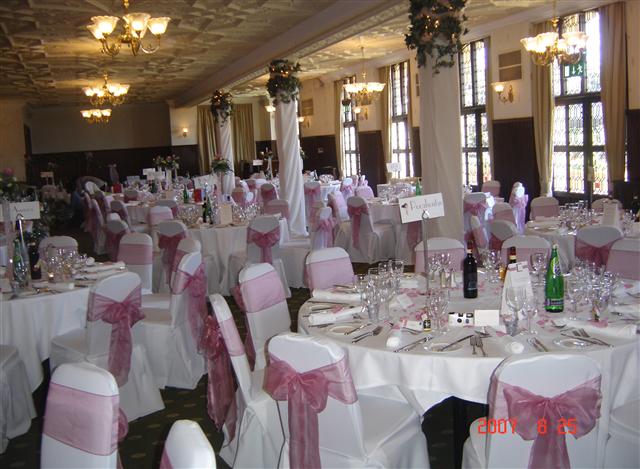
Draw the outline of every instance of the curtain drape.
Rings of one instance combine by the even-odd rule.
[[[210,162],[216,153],[215,132],[215,121],[208,105],[197,106],[197,139],[199,159],[199,168],[200,174],[206,174],[210,172]]]
[[[252,104],[233,104],[233,115],[232,120],[233,132],[233,141],[234,157],[237,164],[243,161],[251,161],[255,158],[256,152],[254,140],[254,132]]]
[[[382,142],[383,153],[385,162],[388,163],[392,162],[391,153],[391,138],[390,101],[390,66],[385,66],[378,69],[380,82],[386,84],[380,95],[381,122]],[[389,172],[385,170],[384,175],[388,183]],[[408,130],[410,132],[410,124]]]
[[[599,10],[601,56],[600,72],[604,130],[605,134],[605,147],[608,165],[609,191],[613,192],[613,181],[624,181],[625,165],[625,119],[627,88],[626,55],[626,29],[625,6],[623,2],[603,6]]]
[[[334,114],[335,132],[336,152],[339,177],[344,177],[343,164],[343,143],[342,120],[342,100],[343,80],[338,80],[334,82],[334,98],[335,110]]]
[[[552,66],[540,66],[534,65],[532,72],[532,95],[535,147],[540,183],[540,195],[551,195],[552,189],[552,167],[553,145],[553,126],[554,98],[552,86]],[[540,33],[552,31],[553,27],[549,21],[533,25],[533,36]]]
[[[485,87],[486,91],[486,104],[485,102],[487,117],[487,125],[489,149],[489,153],[491,172],[490,179],[494,179],[493,175],[495,172],[493,154],[493,134],[492,130],[494,117],[493,98],[494,95],[493,88],[490,84],[494,81],[492,75],[492,67],[487,67],[487,77]],[[491,57],[490,38],[486,38],[484,41],[486,52],[486,57]],[[479,185],[482,186],[482,181]]]

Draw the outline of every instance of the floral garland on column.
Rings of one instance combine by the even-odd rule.
[[[433,73],[438,74],[440,67],[452,67],[455,62],[455,56],[463,46],[459,38],[468,32],[463,23],[468,19],[462,12],[466,5],[467,0],[410,0],[409,18],[410,22],[409,33],[405,35],[405,43],[409,49],[417,49],[416,58],[419,66],[425,66],[427,54],[434,58]]]
[[[268,68],[270,77],[267,83],[267,90],[273,101],[274,105],[279,102],[289,103],[293,99],[297,99],[300,90],[302,86],[300,81],[295,74],[301,70],[299,63],[294,63],[284,59],[276,59],[271,62]]]
[[[232,102],[232,96],[230,93],[219,90],[215,90],[210,101],[210,109],[217,123],[220,125],[224,124],[233,113]]]

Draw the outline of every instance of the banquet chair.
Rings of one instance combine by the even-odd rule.
[[[262,369],[266,365],[265,346],[267,341],[275,335],[281,332],[290,330],[291,322],[288,306],[286,301],[284,284],[272,265],[265,263],[247,265],[239,274],[239,289],[246,316],[247,328],[249,333],[247,344],[252,349],[247,352],[255,355],[255,370]]]
[[[353,179],[349,177],[345,177],[341,182],[340,189],[339,189],[343,196],[345,200],[347,200],[354,195],[353,183]]]
[[[161,205],[157,205],[149,208],[148,219],[148,224],[151,230],[157,226],[160,222],[174,219],[173,213],[170,208]]]
[[[416,221],[414,222],[394,224],[394,227],[396,243],[395,248],[395,254],[394,259],[403,260],[406,265],[413,265],[415,261],[415,246],[419,243],[422,238],[422,230],[421,221]],[[393,223],[386,219],[383,223]]]
[[[530,219],[535,220],[539,217],[559,217],[559,204],[558,200],[553,197],[540,196],[535,198],[531,202],[531,208]]]
[[[585,355],[571,354],[537,354],[526,356],[512,356],[504,360],[496,369],[491,378],[488,400],[489,408],[489,421],[514,419],[517,423],[515,432],[508,426],[508,431],[491,433],[482,429],[488,419],[482,417],[471,424],[469,437],[464,444],[462,468],[569,467],[580,468],[593,467],[597,457],[599,426],[602,419],[600,405],[600,384],[601,374],[598,363]],[[558,418],[579,420],[579,432],[572,435],[563,435],[556,427]],[[538,421],[543,418],[549,418],[548,434],[544,435],[539,431]],[[553,440],[565,441],[569,465],[561,464],[562,443]],[[540,445],[544,438],[549,444],[535,452],[534,440]],[[539,402],[543,399],[550,399],[549,407]],[[543,414],[548,408],[554,409],[548,414]]]
[[[463,209],[464,231],[467,234],[470,230],[470,217],[473,215],[477,216],[483,227],[486,227],[492,213],[487,201],[487,195],[483,192],[473,192],[475,193],[465,194],[463,201]]]
[[[131,233],[128,226],[123,220],[117,219],[119,220],[111,220],[106,223],[105,228],[105,247],[110,260],[114,262],[118,260],[118,251],[121,238],[126,234]]]
[[[28,432],[31,425],[31,420],[37,416],[34,406],[31,391],[27,377],[25,366],[19,355],[18,349],[13,346],[0,344],[0,455],[6,450],[9,440]]]
[[[371,263],[394,257],[396,244],[394,229],[393,225],[382,223],[373,223],[371,218],[366,200],[355,196],[349,198],[347,202],[349,214],[351,218],[351,224],[341,224],[336,238],[335,245],[345,248],[354,262],[366,262]]]
[[[85,232],[91,232],[90,226],[91,222],[91,213],[92,207],[91,198],[88,192],[82,192],[81,199],[83,216],[83,220],[82,227]]]
[[[151,237],[147,234],[143,233],[126,233],[120,240],[117,260],[125,263],[128,270],[137,274],[141,278],[142,300],[142,304],[145,305],[145,296],[151,294],[152,290],[153,245]]]
[[[105,220],[96,200],[92,198],[91,205],[91,215],[90,232],[92,236],[94,245],[94,252],[99,255],[104,254],[105,252],[105,232],[104,228],[105,224]]]
[[[105,219],[110,212],[110,203],[114,198],[111,196],[107,196],[101,191],[99,191],[94,194],[94,200],[96,200],[103,216]]]
[[[161,457],[160,468],[165,469],[173,468],[178,469],[216,469],[216,461],[214,451],[209,441],[199,425],[195,421],[187,420],[177,420],[172,425],[164,445],[164,449]]]
[[[339,247],[329,247],[324,249],[313,250],[307,257],[305,262],[306,268],[306,278],[309,290],[320,289],[327,289],[337,284],[342,284],[349,285],[354,283],[354,275],[353,266],[347,252],[343,249]]]
[[[252,371],[232,314],[225,299],[219,294],[209,295],[214,315],[219,325],[219,329],[229,355],[238,388],[236,392],[237,419],[234,429],[225,428],[225,442],[219,452],[220,457],[231,467],[277,467],[279,453],[285,439],[281,431],[277,406],[275,402],[262,388],[265,368]]]
[[[640,401],[637,399],[612,410],[610,414],[609,429],[609,437],[606,443],[604,467],[609,468],[636,468],[640,467],[640,449],[638,445],[640,438]]]
[[[140,197],[140,194],[138,190],[130,188],[124,190],[124,201],[125,203],[133,201],[138,201]]]
[[[494,205],[492,210],[493,214],[493,220],[505,220],[517,225],[516,220],[513,209],[508,203],[504,202],[499,202]]]
[[[355,188],[355,195],[362,198],[366,200],[369,200],[374,198],[374,194],[372,189],[370,186],[366,185],[361,185],[361,186]]]
[[[489,181],[484,181],[482,185],[481,192],[487,192],[491,193],[491,195],[495,196],[499,196],[500,194],[501,184],[499,181],[493,180],[487,180]]]
[[[516,257],[518,262],[528,262],[529,267],[531,270],[531,256],[535,253],[541,252],[545,255],[547,260],[549,259],[551,251],[551,245],[547,240],[539,236],[531,235],[514,235],[503,242],[501,250],[501,258],[504,265],[508,264],[508,257],[510,247],[516,247]]]
[[[452,238],[440,237],[428,238],[428,256],[438,255],[442,253],[450,253],[450,266],[454,269],[459,272],[462,270],[462,262],[466,254],[465,248],[460,241]],[[425,272],[424,251],[424,243],[422,241],[416,245],[415,252],[415,261],[414,272]]]
[[[160,253],[154,257],[153,268],[153,281],[152,286],[153,292],[167,292],[167,287],[170,281],[170,272],[178,244],[181,240],[187,237],[187,228],[181,221],[173,220],[160,222],[157,226],[157,245]]]
[[[605,197],[594,200],[593,203],[592,201],[591,207],[594,211],[599,212],[603,212],[604,208],[604,205],[608,203],[613,203],[617,204],[619,209],[623,208],[622,204],[619,200],[615,199],[610,199]]]
[[[279,215],[288,220],[290,215],[289,204],[287,200],[281,199],[275,199],[266,203],[263,210],[264,214],[273,215]]]
[[[172,213],[173,217],[173,218],[177,218],[178,214],[178,205],[176,201],[172,198],[168,198],[164,199],[160,199],[156,201],[156,206],[158,206],[169,207]]]
[[[84,184],[84,190],[90,194],[91,195],[92,195],[100,191],[100,188],[95,182],[91,181],[86,181]]]
[[[253,202],[255,197],[255,193],[253,192],[246,191],[242,188],[237,187],[232,190],[231,197],[235,204],[241,207],[246,208],[249,204]]]
[[[50,236],[46,237],[40,241],[38,248],[40,258],[44,259],[47,255],[47,251],[51,248],[56,249],[62,249],[65,251],[78,251],[78,245],[77,241],[73,238],[69,236]]]
[[[83,469],[116,469],[118,465],[118,441],[121,431],[119,427],[119,407],[120,399],[118,386],[113,376],[106,370],[89,363],[64,363],[55,370],[51,378],[48,390],[41,446],[40,466],[44,469],[72,468]]]
[[[133,232],[138,232],[143,233],[149,231],[148,225],[144,223],[132,223],[131,219],[128,212],[127,206],[122,201],[118,200],[113,200],[110,205],[112,213],[118,214],[123,221],[128,225],[129,229]]]
[[[503,220],[494,220],[489,223],[489,238],[488,249],[500,251],[505,240],[506,240],[518,234],[516,225],[511,222]]]
[[[616,241],[611,247],[605,270],[617,273],[623,278],[635,280],[640,280],[640,238],[626,238]]]
[[[336,223],[330,207],[324,207],[318,210],[316,219],[311,223],[310,236],[310,246],[311,250],[314,250],[333,247],[335,235],[335,227]]]
[[[278,199],[278,194],[276,188],[273,184],[269,183],[265,183],[260,186],[260,195],[261,203],[263,206],[270,201]]]
[[[328,194],[328,206],[331,207],[333,216],[336,219],[338,223],[346,222],[350,219],[347,206],[345,199],[343,195],[340,191],[335,191]]]
[[[471,232],[467,235],[466,242],[470,239],[473,240],[474,251],[474,255],[478,258],[482,252],[489,248],[489,243],[487,238],[487,234],[485,229],[480,222],[477,216],[473,215],[470,218]]]
[[[618,228],[613,226],[599,225],[592,225],[580,229],[576,232],[575,251],[576,258],[595,263],[598,267],[607,265],[610,251],[614,243],[623,238],[623,232]]]
[[[120,389],[120,406],[129,421],[163,409],[164,405],[156,384],[153,372],[148,360],[145,348],[131,340],[131,348],[126,347],[127,337],[134,336],[140,327],[141,284],[138,275],[132,272],[123,272],[106,278],[97,282],[90,290],[86,327],[72,330],[51,340],[50,366],[52,370],[63,363],[74,362],[90,362],[104,369],[108,369],[115,377]],[[111,341],[111,336],[117,324],[115,340]],[[121,307],[127,311],[126,315],[119,315]],[[119,331],[130,331],[130,335],[123,332]],[[131,354],[127,356],[127,349]]]
[[[162,307],[158,306],[142,307],[144,318],[134,332],[135,342],[143,345],[148,352],[149,362],[158,387],[162,389],[167,386],[193,390],[204,373],[204,361],[197,349],[203,314],[206,315],[206,311],[198,311],[204,300],[206,281],[202,259],[200,252],[192,252],[184,255],[171,276],[171,293],[169,305]]]
[[[515,182],[512,188],[509,199],[509,204],[512,208],[517,227],[520,234],[524,233],[526,217],[526,209],[529,198],[525,191],[525,187],[519,182]]]
[[[354,386],[347,356],[342,348],[335,343],[321,337],[310,337],[288,332],[276,336],[268,343],[269,364],[265,372],[265,390],[277,401],[285,437],[279,467],[376,467],[429,468],[426,440],[421,430],[420,417],[411,406],[404,402],[368,395],[358,394]],[[313,395],[319,397],[319,402],[315,405],[305,398],[308,392],[300,387],[293,387],[288,383],[300,379],[310,387],[315,386]],[[315,433],[317,425],[318,442],[307,436]],[[331,383],[323,388],[321,378],[327,379]],[[297,443],[292,449],[291,442]]]
[[[314,219],[316,215],[315,211],[316,203],[322,200],[321,186],[320,182],[316,181],[310,181],[305,183],[304,184],[304,193],[305,209],[307,224],[310,224],[310,220]]]

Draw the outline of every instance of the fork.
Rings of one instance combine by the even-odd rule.
[[[476,341],[476,337],[478,336],[472,336],[470,339],[470,344],[472,347],[472,355],[477,355],[476,348],[477,344]]]
[[[479,336],[475,336],[476,341],[475,339],[476,346],[478,346],[481,350],[484,357],[487,357],[487,355],[483,347],[483,342],[481,337]]]
[[[594,337],[588,334],[583,328],[578,328],[580,329],[575,329],[573,332],[576,336],[590,339],[603,345],[611,347],[611,344],[608,343],[600,339]]]

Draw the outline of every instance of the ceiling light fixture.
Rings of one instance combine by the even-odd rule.
[[[112,109],[91,109],[89,110],[82,110],[80,111],[83,118],[85,118],[90,124],[97,123],[108,123],[112,113]]]
[[[276,110],[275,106],[271,105],[273,104],[267,104],[269,105],[265,105],[265,110],[270,114],[275,112]]]
[[[124,28],[124,32],[115,36],[111,42],[109,40],[120,18],[112,16],[96,16],[91,18],[92,24],[86,27],[102,45],[102,52],[112,57],[117,56],[123,43],[130,47],[132,55],[136,56],[141,51],[148,54],[156,52],[159,49],[161,36],[165,33],[169,22],[172,19],[168,17],[162,17],[152,18],[148,13],[128,13],[129,0],[123,0],[123,4],[125,13],[122,17]],[[157,40],[157,45],[143,45],[142,40],[148,30]]]
[[[104,74],[104,84],[100,87],[87,87],[83,88],[83,91],[87,97],[89,97],[90,101],[93,106],[101,106],[106,103],[108,103],[113,106],[116,106],[124,102],[125,96],[128,92],[130,85],[125,84],[113,83],[108,83],[108,74]]]
[[[373,101],[379,97],[385,86],[385,83],[373,82],[367,82],[366,77],[365,64],[364,47],[361,47],[362,59],[362,81],[360,82],[348,83],[344,84],[344,89],[349,94],[351,99],[355,102],[356,106],[365,106],[370,105]]]

